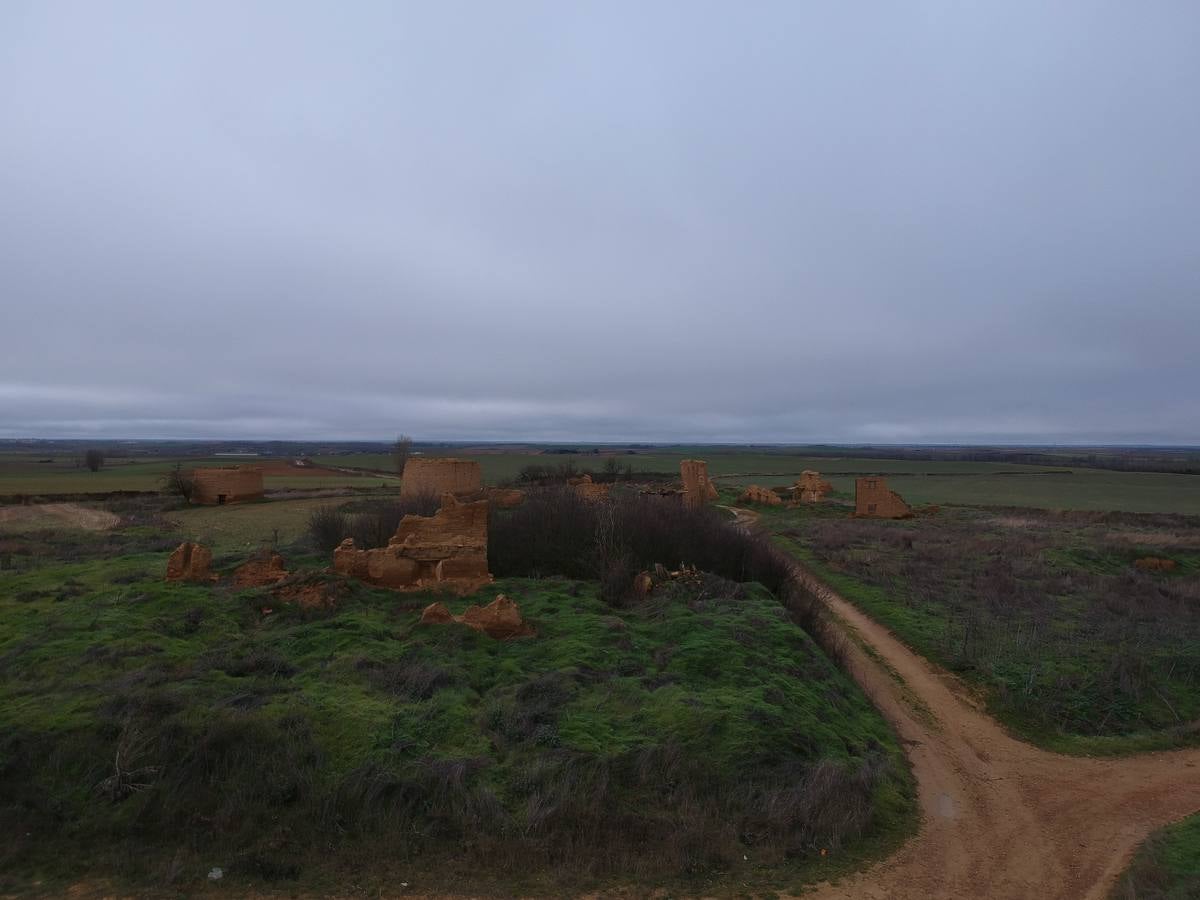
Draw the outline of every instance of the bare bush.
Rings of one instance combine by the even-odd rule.
[[[395,440],[392,447],[392,452],[395,469],[399,477],[403,477],[407,462],[411,455],[413,440],[407,435],[401,434]]]

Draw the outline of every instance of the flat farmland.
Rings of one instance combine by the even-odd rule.
[[[516,478],[524,466],[572,464],[581,470],[601,471],[607,460],[614,459],[639,471],[678,472],[679,461],[691,457],[707,459],[710,472],[722,487],[739,488],[753,482],[768,487],[790,484],[803,469],[819,470],[845,499],[853,496],[855,476],[862,474],[881,474],[891,479],[890,485],[912,503],[1003,506],[1094,511],[1157,512],[1200,515],[1200,475],[1124,472],[1084,468],[1054,468],[1003,463],[834,458],[696,447],[670,451],[623,454],[458,453],[458,457],[478,460],[489,485]],[[317,464],[389,470],[393,462],[387,454],[354,454],[314,458]]]
[[[306,473],[301,470],[289,474],[278,461],[256,459],[244,460],[228,459],[108,458],[99,472],[92,472],[77,463],[75,459],[64,457],[53,458],[22,454],[0,454],[0,495],[27,495],[105,493],[117,491],[157,491],[164,475],[178,462],[186,468],[242,464],[270,466],[264,481],[267,490],[291,488],[372,487],[395,483],[394,479],[351,473],[332,472]]]
[[[201,542],[220,552],[229,552],[256,548],[263,545],[286,545],[299,540],[305,535],[310,514],[314,510],[326,505],[336,505],[345,499],[325,498],[269,501],[222,506],[191,507],[165,513],[163,517],[174,525],[181,539]]]

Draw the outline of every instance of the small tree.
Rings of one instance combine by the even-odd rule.
[[[103,464],[104,460],[104,455],[101,450],[92,448],[86,451],[84,455],[84,462],[88,469],[93,472],[99,471]]]
[[[398,476],[403,477],[407,462],[411,454],[412,442],[411,437],[402,434],[398,436],[393,445],[393,454],[396,471]]]
[[[161,486],[163,491],[168,494],[181,497],[185,502],[189,502],[194,491],[194,482],[190,474],[184,472],[181,463],[177,463],[164,475]]]

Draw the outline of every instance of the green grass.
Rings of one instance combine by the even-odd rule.
[[[828,458],[736,448],[667,448],[616,455],[616,459],[638,470],[677,473],[681,459],[697,456],[708,460],[710,473],[729,486],[790,484],[802,469],[815,469],[825,474],[839,492],[852,497],[855,473],[877,473],[892,477],[892,486],[913,503],[1018,506],[1038,508],[1200,514],[1200,476],[1043,467],[1002,463],[944,462],[858,458]],[[74,493],[155,489],[173,460],[112,459],[97,474],[77,467],[73,458],[56,458],[53,463],[39,463],[36,455],[0,453],[0,495]],[[601,470],[609,454],[459,453],[480,462],[485,483],[494,484],[516,478],[523,466],[571,463],[582,469]],[[337,475],[326,478],[314,476],[267,477],[267,489],[395,486],[394,480],[371,476]],[[316,464],[392,471],[391,455],[364,453],[314,457]],[[187,465],[230,465],[230,459],[188,461]]]
[[[0,454],[0,496],[17,494],[31,496],[51,494],[105,493],[117,491],[154,491],[159,489],[163,476],[179,461],[186,467],[219,466],[241,463],[253,464],[254,460],[233,460],[226,458],[188,459],[108,459],[99,471],[93,472],[77,464],[75,459],[57,456],[51,463],[39,463],[38,459],[48,458],[19,454]],[[337,473],[328,476],[269,476],[264,479],[266,489],[305,488],[312,489],[347,486],[362,487],[395,486],[395,480]]]
[[[667,591],[632,609],[613,609],[599,601],[595,584],[563,580],[506,579],[480,599],[507,592],[539,631],[535,638],[501,643],[463,628],[417,625],[428,595],[402,595],[332,579],[341,597],[336,612],[307,612],[282,604],[265,591],[163,583],[167,548],[179,537],[143,526],[101,535],[59,531],[4,538],[0,576],[0,825],[10,837],[0,851],[0,890],[23,890],[36,881],[50,894],[77,878],[172,892],[202,890],[211,865],[226,868],[222,890],[239,892],[279,883],[315,892],[352,882],[364,891],[392,888],[402,878],[426,890],[554,893],[598,879],[678,878],[689,890],[728,892],[733,884],[794,885],[835,874],[895,845],[914,825],[912,787],[898,745],[879,715],[762,588],[731,585],[714,595]],[[221,509],[253,521],[245,535],[303,514],[306,502]],[[113,754],[123,745],[146,788],[115,796]],[[761,819],[767,795],[784,804],[793,789],[813,791],[784,825]],[[246,556],[232,530],[217,542],[215,566],[225,574]],[[871,814],[849,830],[829,824],[852,798]],[[285,550],[290,567],[317,571],[329,562],[296,546]],[[189,528],[203,527],[208,510],[189,512]],[[827,796],[814,785],[841,785]]]
[[[708,461],[710,473],[727,486],[742,487],[753,482],[768,487],[791,484],[803,469],[819,470],[844,496],[853,497],[855,475],[869,473],[889,475],[892,487],[913,503],[1012,506],[1053,509],[1178,513],[1200,515],[1200,476],[1110,471],[1084,468],[1052,468],[1002,463],[942,462],[856,458],[824,458],[733,449],[695,448],[671,452],[651,451],[616,455],[617,460],[643,471],[678,472],[680,460],[696,455]],[[516,478],[522,467],[570,462],[579,468],[600,471],[609,456],[586,454],[555,455],[523,453],[460,453],[480,462],[485,482],[492,484]],[[317,463],[391,469],[391,458],[384,454],[352,454],[316,458]]]
[[[301,539],[306,532],[309,516],[313,510],[329,505],[337,505],[345,502],[344,498],[311,498],[292,500],[278,500],[222,506],[188,507],[165,513],[164,517],[175,525],[181,539],[198,541],[221,551],[247,551],[264,545],[289,544]]]
[[[1122,877],[1112,895],[1113,900],[1192,900],[1200,895],[1200,814],[1157,832],[1139,849],[1129,869]]]
[[[893,631],[918,652],[982,688],[992,713],[1024,738],[1059,752],[1090,754],[1126,753],[1195,743],[1197,733],[1188,725],[1200,718],[1200,694],[1194,674],[1200,670],[1200,525],[1182,517],[1097,516],[1081,513],[1060,516],[1027,511],[1020,516],[970,509],[944,509],[938,516],[895,522],[847,518],[845,508],[830,506],[764,511],[762,521],[778,535],[778,540],[850,600]],[[1141,556],[1166,556],[1179,564],[1172,574],[1144,574],[1131,565]]]

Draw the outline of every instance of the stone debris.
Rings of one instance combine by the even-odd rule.
[[[641,571],[635,578],[633,584],[633,593],[638,599],[642,599],[652,592],[654,585],[654,580],[648,571]]]
[[[401,497],[428,495],[439,496],[450,493],[461,499],[483,490],[480,465],[477,461],[445,457],[413,457],[406,464],[401,483]]]
[[[285,568],[283,557],[277,553],[270,553],[252,558],[233,571],[232,582],[235,587],[241,588],[267,586],[277,583],[289,575]]]
[[[325,610],[335,609],[338,602],[339,586],[320,575],[314,575],[297,582],[279,585],[272,590],[272,595],[281,602],[293,605],[308,610],[320,609]],[[267,616],[273,611],[269,608],[263,608],[262,613]]]
[[[594,482],[590,474],[585,474],[577,479],[573,479],[569,482],[572,486],[577,496],[585,502],[603,502],[609,498],[609,486],[605,484],[598,484]]]
[[[869,476],[856,479],[855,497],[856,501],[855,516],[898,519],[911,517],[913,513],[912,509],[899,494],[889,489],[884,478],[877,476]]]
[[[237,466],[235,467],[200,467],[192,470],[191,477],[194,486],[191,498],[192,503],[211,505],[221,505],[262,499],[264,492],[263,470],[256,466]]]
[[[703,507],[711,500],[717,499],[718,493],[708,474],[706,461],[700,460],[683,460],[680,464],[681,473],[684,489],[683,497],[684,505],[689,508],[696,509]]]
[[[833,488],[830,482],[821,480],[819,473],[813,470],[803,470],[799,479],[792,487],[792,496],[791,501],[793,505],[815,503],[820,503],[824,501],[826,494],[830,493]]]
[[[217,580],[210,570],[212,555],[209,549],[198,543],[183,542],[170,555],[167,565],[166,581],[174,581],[207,583]]]
[[[398,590],[441,588],[453,590],[461,594],[471,593],[492,581],[487,565],[488,500],[461,503],[449,492],[443,495],[441,508],[432,516],[405,515],[386,548],[359,550],[349,537],[334,550],[334,571],[383,587]]]
[[[535,635],[535,629],[522,619],[518,605],[502,593],[486,606],[471,605],[459,616],[454,616],[442,602],[436,602],[425,608],[420,619],[420,624],[460,624],[484,633],[497,640],[504,640]]]
[[[781,505],[783,501],[775,491],[756,485],[750,485],[745,490],[738,498],[737,502],[740,504],[744,503],[774,506]]]
[[[510,509],[521,505],[525,499],[525,494],[518,489],[506,488],[486,488],[483,497],[495,507],[501,509]]]

